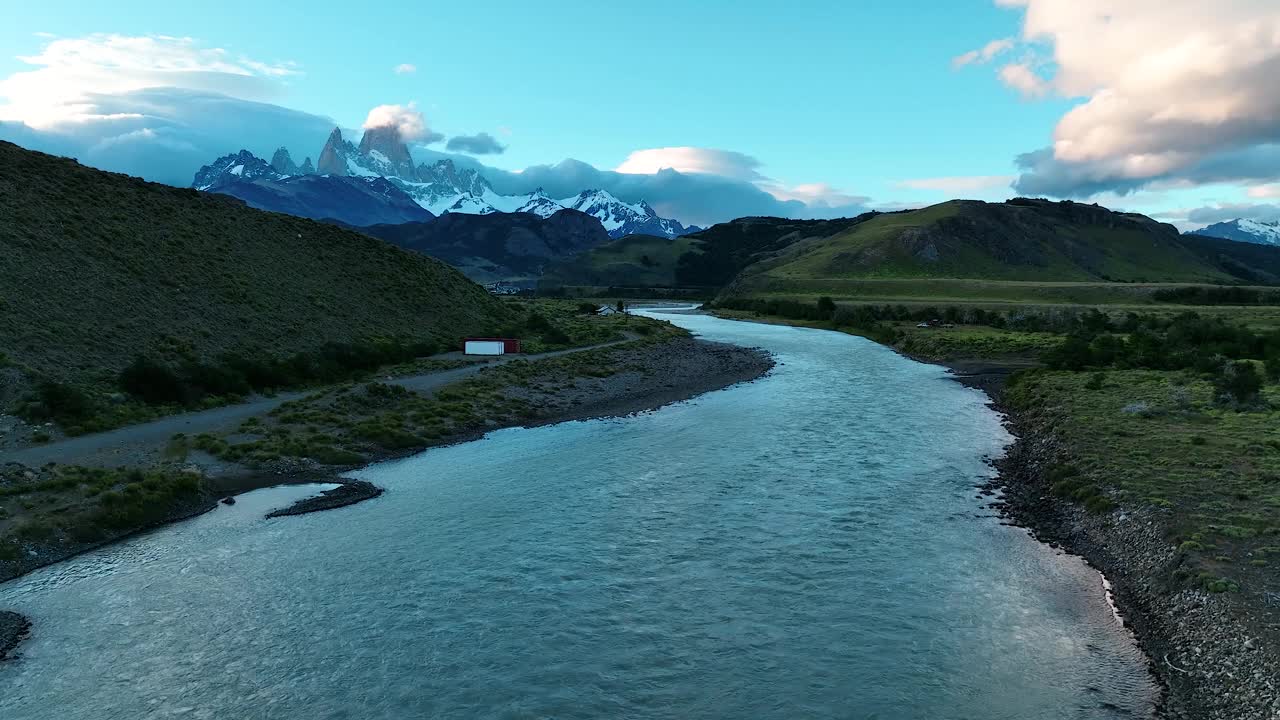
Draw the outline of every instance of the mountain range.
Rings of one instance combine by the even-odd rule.
[[[1189,233],[1203,236],[1223,238],[1243,242],[1265,245],[1280,246],[1280,222],[1267,222],[1245,219],[1237,219],[1230,221],[1217,223]]]
[[[442,260],[457,268],[474,281],[484,283],[505,282],[524,287],[533,287],[547,266],[558,260],[575,256],[611,240],[601,224],[595,217],[571,209],[561,209],[546,218],[529,212],[481,214],[447,213],[432,221],[377,225],[360,228],[361,232],[384,240],[403,248],[420,252]],[[675,241],[663,237],[662,242],[671,243]]]
[[[626,203],[604,190],[587,189],[571,197],[554,199],[540,188],[528,194],[508,195],[497,192],[477,170],[458,166],[450,159],[416,165],[396,127],[367,128],[358,146],[344,138],[339,128],[334,128],[319,155],[313,171],[309,156],[301,166],[295,164],[287,148],[277,149],[270,163],[245,150],[219,158],[198,170],[191,187],[240,197],[254,207],[308,217],[333,219],[349,225],[389,224],[420,221],[445,214],[487,215],[501,213],[530,213],[545,218],[567,208],[596,217],[610,237],[616,238],[638,233],[672,238],[701,230],[661,216],[645,202]],[[355,211],[347,211],[349,198],[359,194],[367,196]],[[409,211],[407,203],[416,204],[422,213]]]

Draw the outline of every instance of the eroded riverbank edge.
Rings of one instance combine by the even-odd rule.
[[[1108,579],[1113,604],[1145,656],[1150,672],[1162,690],[1155,717],[1173,720],[1280,720],[1280,661],[1274,648],[1258,638],[1267,621],[1236,597],[1189,588],[1176,582],[1172,575],[1183,559],[1177,548],[1164,537],[1153,508],[1124,508],[1105,514],[1090,514],[1077,504],[1051,494],[1047,471],[1067,448],[1049,423],[1007,405],[1004,394],[1009,378],[1018,371],[1038,366],[1034,358],[1020,356],[943,359],[915,356],[890,345],[884,345],[908,360],[947,368],[955,381],[984,393],[991,407],[1002,415],[1014,441],[994,464],[997,476],[978,487],[984,494],[1001,493],[989,505],[1009,524],[1026,529],[1036,540],[1081,558]],[[833,330],[783,318],[749,318],[713,313],[725,319]]]
[[[1049,471],[1065,454],[1066,447],[1045,419],[1010,408],[1003,400],[1005,382],[1015,369],[976,361],[957,363],[921,360],[951,368],[957,381],[986,393],[1016,440],[994,464],[999,474],[983,486],[984,490],[998,490],[1003,495],[990,506],[1014,524],[1027,529],[1038,540],[1082,558],[1109,580],[1113,602],[1147,658],[1149,668],[1163,690],[1156,717],[1183,720],[1274,720],[1280,716],[1276,669],[1280,665],[1273,649],[1258,638],[1266,620],[1253,614],[1247,605],[1226,594],[1209,593],[1175,581],[1175,572],[1186,558],[1165,536],[1153,507],[1125,507],[1099,515],[1052,493]]]
[[[293,462],[260,471],[242,466],[225,466],[212,487],[198,500],[184,505],[157,522],[99,541],[44,547],[15,561],[0,561],[0,582],[9,581],[46,566],[212,511],[224,498],[259,489],[289,485],[332,484],[343,486],[272,512],[268,517],[284,517],[344,507],[383,495],[382,488],[342,475],[370,464],[407,457],[429,449],[481,439],[488,432],[511,427],[533,427],[571,421],[621,417],[649,411],[763,377],[776,365],[771,355],[762,349],[682,337],[659,343],[620,348],[629,364],[643,368],[648,372],[626,372],[595,380],[589,389],[567,391],[561,401],[525,422],[488,423],[482,428],[444,437],[425,446],[375,454],[368,462],[350,466],[326,467]],[[0,661],[33,630],[29,620],[19,614],[0,610],[0,648],[11,645],[0,653]]]

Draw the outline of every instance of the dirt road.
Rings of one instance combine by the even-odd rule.
[[[106,467],[128,466],[141,464],[163,450],[175,434],[182,433],[189,435],[232,429],[248,418],[266,414],[286,402],[304,397],[317,391],[313,390],[288,392],[269,397],[255,397],[238,404],[168,416],[149,422],[0,453],[0,463],[16,462],[31,467],[39,467],[51,462]],[[531,355],[512,355],[462,368],[382,380],[420,393],[428,393],[478,373],[481,369],[519,360],[537,360],[621,344],[635,338],[629,337],[622,340],[579,348]]]

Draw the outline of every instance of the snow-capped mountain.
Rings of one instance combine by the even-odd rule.
[[[546,218],[565,208],[575,209],[598,218],[612,238],[637,233],[673,237],[697,231],[697,227],[686,227],[675,220],[660,217],[647,203],[627,204],[604,190],[587,190],[573,197],[555,200],[540,188],[523,196],[499,194],[477,170],[459,166],[449,159],[415,166],[407,146],[394,127],[366,129],[358,146],[344,138],[338,127],[330,133],[313,171],[308,157],[301,167],[295,164],[286,148],[278,148],[270,164],[245,151],[222,158],[198,171],[193,187],[203,190],[213,190],[230,183],[263,179],[275,181],[288,177],[312,174],[345,177],[386,178],[433,215],[452,213],[479,215],[526,212]]]
[[[611,237],[616,238],[635,234],[674,237],[698,231],[696,227],[687,228],[676,220],[661,218],[645,200],[637,204],[625,203],[606,191],[593,189],[560,201],[561,205],[599,218]]]
[[[276,180],[285,176],[277,171],[270,164],[246,150],[242,150],[238,153],[224,156],[201,168],[196,174],[192,185],[195,189],[209,191],[229,183],[262,179]]]
[[[1280,222],[1271,223],[1247,219],[1239,219],[1210,225],[1193,233],[1197,235],[1215,237],[1256,244],[1280,246]]]

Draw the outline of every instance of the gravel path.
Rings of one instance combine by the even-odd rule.
[[[316,390],[279,393],[272,397],[256,397],[240,404],[168,416],[149,422],[0,453],[0,463],[17,463],[32,467],[39,467],[51,462],[109,467],[141,465],[163,450],[175,434],[182,433],[189,435],[227,430],[235,427],[248,418],[265,414],[286,402],[307,396]],[[504,356],[490,363],[478,363],[474,366],[384,380],[416,392],[429,392],[476,374],[480,369],[518,360],[534,360],[554,357],[621,344],[635,338],[629,337],[622,340],[579,348],[531,355]]]

